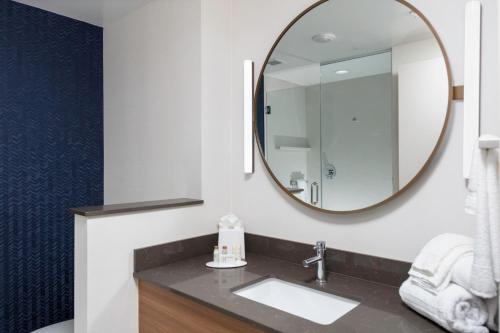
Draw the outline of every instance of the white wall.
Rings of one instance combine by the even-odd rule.
[[[446,67],[439,45],[435,38],[397,45],[393,49],[392,65],[395,85],[395,97],[397,101],[398,137],[398,157],[399,188],[404,187],[412,180],[426,162],[436,143],[441,133],[446,116],[448,101],[448,79]]]
[[[398,71],[398,92],[399,154],[399,181],[400,187],[406,186],[415,176],[426,162],[433,150],[439,138],[445,122],[448,102],[448,79],[446,75],[439,75],[446,72],[445,62],[441,57],[427,60],[401,65]]]
[[[452,115],[445,141],[431,167],[413,187],[393,201],[379,208],[363,213],[341,216],[318,213],[300,205],[281,192],[264,169],[260,157],[256,153],[256,173],[250,177],[244,176],[242,170],[242,117],[241,112],[235,111],[232,120],[233,135],[232,146],[233,158],[232,162],[233,174],[232,183],[233,211],[246,221],[248,232],[310,243],[320,239],[325,240],[329,246],[346,250],[402,260],[413,260],[418,251],[428,239],[442,232],[456,232],[471,235],[474,229],[474,218],[464,214],[464,182],[461,175],[462,103],[454,102],[452,109]],[[273,42],[287,24],[300,12],[315,1],[311,0],[288,0],[285,6],[281,0],[234,0],[232,4],[232,81],[237,88],[242,80],[241,67],[243,59],[251,58],[255,60],[257,74]],[[433,24],[440,35],[450,58],[454,81],[457,85],[463,83],[463,49],[464,9],[465,0],[446,0],[438,1],[414,0],[410,2],[422,11]],[[484,0],[483,59],[483,89],[482,98],[484,130],[500,134],[499,116],[496,107],[496,4],[494,0]],[[242,98],[241,89],[236,89],[231,96],[231,110],[241,110]]]
[[[125,215],[116,215],[99,218],[89,218],[77,217],[75,238],[76,242],[75,254],[77,258],[75,268],[75,333],[94,333],[111,332],[132,333],[138,331],[138,297],[137,286],[133,276],[133,249],[214,233],[214,220],[210,223],[210,218],[214,218],[209,207],[199,206]]]
[[[104,26],[104,182],[105,204],[165,199],[175,197],[201,197],[201,80],[201,0],[156,0]]]
[[[397,75],[400,66],[411,63],[433,59],[438,58],[442,58],[442,53],[438,43],[435,38],[431,38],[415,42],[400,44],[393,47],[392,52],[392,68],[393,74]]]
[[[197,109],[186,110],[186,118],[192,117],[191,111],[197,111],[199,126],[193,140],[201,140],[201,181],[198,175],[198,185],[201,189],[201,197],[206,201],[202,206],[155,211],[126,215],[117,215],[93,219],[77,218],[75,232],[75,266],[75,333],[96,333],[109,332],[138,333],[138,300],[137,287],[133,278],[133,249],[203,235],[215,232],[219,217],[229,212],[231,207],[230,182],[232,177],[230,141],[232,137],[231,120],[234,113],[231,109],[229,96],[233,93],[230,71],[230,55],[231,31],[227,28],[230,24],[230,0],[157,0],[150,9],[145,8],[130,14],[133,20],[142,18],[142,22],[136,24],[152,27],[177,22],[176,26],[164,31],[151,32],[152,36],[160,35],[171,50],[184,44],[173,32],[190,31],[199,37],[188,36],[200,42],[198,48],[193,46],[192,50],[200,50],[195,57],[200,61],[200,74],[191,73],[191,79],[201,87],[197,95],[184,93],[183,98],[197,100]],[[173,160],[185,158],[184,154],[198,155],[196,149],[189,149],[190,142],[176,141],[183,150],[170,147],[168,142],[163,144],[164,158]],[[108,75],[117,75],[121,78],[132,79],[136,67],[123,67],[124,73],[107,71]],[[104,98],[115,97],[111,82],[120,87],[123,83],[109,76]],[[198,15],[200,30],[192,31],[184,25],[190,24],[193,15]],[[180,58],[164,58],[173,67],[192,55],[179,55]],[[154,57],[155,47],[142,50],[142,57]],[[135,98],[146,100],[150,92],[142,89]],[[136,129],[121,123],[121,130],[132,134]],[[135,40],[132,30],[129,37],[119,34],[120,38]],[[180,173],[177,182],[180,187],[185,182]],[[176,109],[166,108],[165,112],[176,114]],[[129,50],[132,54],[123,56],[134,56],[137,52]],[[106,38],[107,43],[117,43]],[[150,38],[144,35],[145,43]],[[107,193],[114,199],[114,193]],[[150,14],[143,16],[144,10]],[[179,117],[181,123],[186,119]],[[162,87],[150,87],[157,90]]]
[[[300,85],[287,81],[280,79],[275,78],[270,76],[266,76],[265,81],[265,90],[266,92],[270,92],[278,90],[300,87]]]

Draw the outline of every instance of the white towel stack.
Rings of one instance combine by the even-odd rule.
[[[474,251],[474,243],[471,238],[454,234],[444,234],[434,238],[426,244],[415,260],[409,272],[410,278],[401,286],[400,291],[401,298],[408,306],[452,332],[475,333],[489,332],[485,325],[492,329],[496,330],[495,317],[497,298],[486,301],[471,292],[471,274]]]
[[[471,256],[473,253],[473,241],[471,238],[454,234],[444,234],[434,238],[428,242],[417,257],[408,274],[413,278],[414,282],[423,288],[433,293],[441,291],[448,286],[451,280],[452,273],[452,269],[456,262],[464,256]]]

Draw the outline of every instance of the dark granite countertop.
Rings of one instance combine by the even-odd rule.
[[[329,273],[326,285],[318,285],[314,280],[314,268],[306,269],[296,264],[251,253],[247,254],[248,265],[242,268],[219,270],[205,267],[205,263],[211,260],[211,255],[205,255],[134,273],[137,279],[160,286],[243,320],[256,324],[265,330],[290,333],[326,332],[351,333],[399,333],[446,332],[435,324],[412,311],[401,302],[397,288],[341,274]],[[234,290],[267,276],[272,276],[287,281],[300,284],[359,301],[360,305],[330,325],[321,325],[233,294]]]
[[[204,200],[183,198],[175,198],[177,199],[172,199],[153,201],[130,203],[83,207],[70,209],[71,212],[77,215],[92,217],[110,215],[110,214],[129,213],[148,210],[165,209],[188,206],[203,204]]]

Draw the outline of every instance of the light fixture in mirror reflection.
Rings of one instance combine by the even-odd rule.
[[[447,123],[451,93],[451,83],[447,59],[442,44],[431,25],[416,8],[400,0],[336,0],[319,2],[308,9],[288,26],[273,47],[262,70],[256,91],[255,130],[261,154],[269,171],[279,186],[295,199],[318,210],[340,213],[358,211],[377,206],[393,198],[413,183],[429,163],[441,140]]]

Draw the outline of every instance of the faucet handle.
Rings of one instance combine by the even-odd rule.
[[[314,247],[315,250],[324,251],[326,248],[326,242],[324,241],[317,241],[315,246]]]

